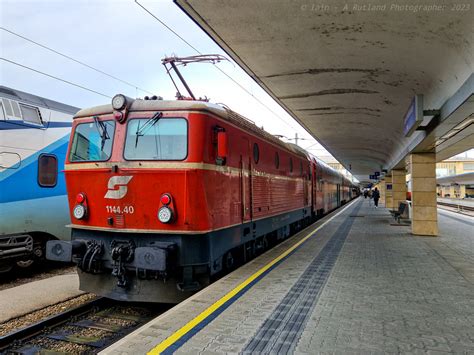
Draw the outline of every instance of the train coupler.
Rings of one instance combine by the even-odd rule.
[[[90,273],[95,274],[102,272],[102,256],[104,253],[104,247],[102,242],[98,242],[93,240],[86,241],[86,250],[82,259],[78,262],[78,266],[82,271]]]
[[[135,248],[135,243],[132,241],[128,241],[124,242],[113,240],[110,245],[111,249],[110,255],[113,261],[113,266],[112,275],[117,277],[117,286],[123,288],[127,288],[129,284],[129,281],[126,274],[126,269],[125,264],[128,264],[132,262],[134,258]]]

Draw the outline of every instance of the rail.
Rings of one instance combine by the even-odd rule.
[[[456,208],[458,212],[467,211],[471,212],[474,211],[474,207],[470,206],[463,205],[458,203],[452,203],[442,202],[438,201],[437,204],[443,206],[454,208]]]
[[[32,353],[54,353],[59,350],[50,344],[57,342],[62,347],[66,344],[73,344],[79,346],[84,346],[88,348],[87,353],[97,353],[102,349],[110,345],[119,339],[168,309],[170,307],[157,304],[155,307],[136,306],[104,298],[99,298],[79,306],[52,316],[33,324],[0,337],[0,353],[17,353],[21,354]],[[104,337],[80,335],[82,330],[102,331],[106,333]],[[117,320],[117,324],[112,324],[109,320]],[[71,332],[71,328],[76,330]]]

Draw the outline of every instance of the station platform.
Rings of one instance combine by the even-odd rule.
[[[0,291],[0,324],[13,318],[18,317],[54,304],[65,301],[71,298],[77,297],[85,292],[79,290],[79,279],[77,273],[71,273],[69,274],[59,275],[44,279],[31,282],[18,286]]]
[[[445,211],[439,213],[440,237],[413,237],[408,226],[392,226],[393,220],[387,209],[369,206],[369,199],[359,198],[203,290],[104,350],[101,354],[185,353],[190,354],[241,353],[447,353],[474,353],[474,218]]]

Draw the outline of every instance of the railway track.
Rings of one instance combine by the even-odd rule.
[[[56,353],[93,354],[98,352],[163,312],[171,307],[167,305],[130,304],[115,301],[104,298],[99,298],[72,309],[68,310],[16,331],[0,337],[0,354],[21,354],[26,355],[42,353]]]
[[[438,205],[444,206],[457,209],[459,211],[474,211],[474,207],[461,205],[452,203],[441,202],[437,202]]]

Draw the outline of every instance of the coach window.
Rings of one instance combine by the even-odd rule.
[[[303,164],[300,160],[300,175],[303,176]]]
[[[254,143],[253,148],[253,152],[254,162],[257,163],[259,162],[259,147],[257,143]]]
[[[0,100],[0,120],[5,120],[5,116],[2,103]]]
[[[57,158],[55,155],[47,154],[41,154],[38,159],[38,184],[43,187],[53,187],[57,185],[58,165]]]
[[[182,160],[186,159],[188,150],[188,127],[186,119],[182,118],[160,118],[151,122],[149,117],[144,119],[133,119],[128,122],[127,133],[125,144],[124,157],[128,160]]]
[[[43,124],[40,113],[38,109],[38,108],[21,104],[19,106],[20,108],[22,117],[24,122],[29,123],[31,123],[39,125],[43,125]]]
[[[115,120],[100,121],[97,119],[92,122],[78,124],[75,129],[69,156],[69,160],[72,162],[99,161],[105,161],[110,158],[112,149],[112,144],[115,128]]]
[[[289,163],[290,173],[293,172],[293,161],[291,157],[290,158]]]
[[[279,159],[279,155],[277,151],[275,154],[275,166],[277,170],[279,167],[279,162],[280,164]]]

